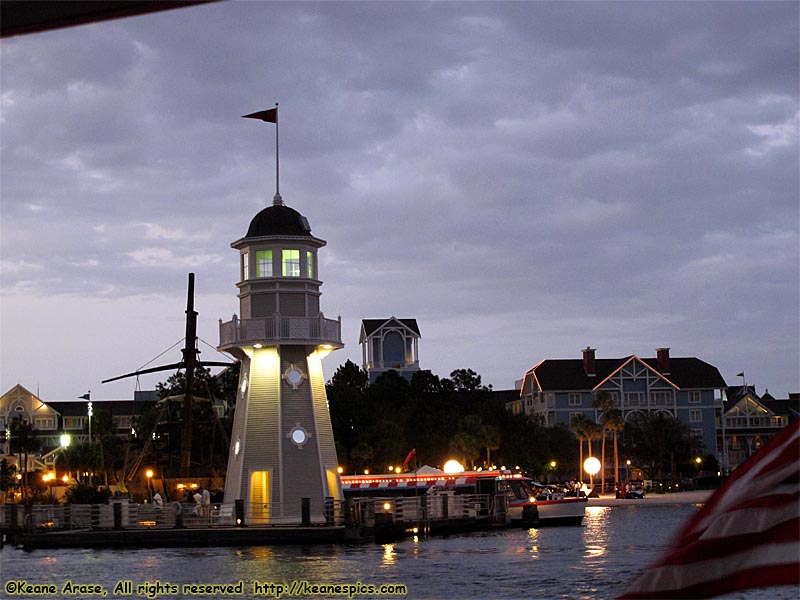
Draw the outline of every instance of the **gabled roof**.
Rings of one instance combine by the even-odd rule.
[[[774,413],[774,414],[787,416],[790,423],[800,419],[800,400],[796,397],[792,398],[790,394],[790,398],[786,399],[774,399],[768,400],[762,397],[761,403]]]
[[[595,359],[595,377],[590,377],[585,373],[582,359],[546,359],[531,369],[542,390],[576,391],[583,390],[592,390],[631,360],[637,360],[649,367],[654,373],[659,373],[656,358],[640,359],[633,355],[628,357],[607,359],[599,358]],[[670,357],[670,374],[661,376],[668,382],[681,389],[693,389],[724,388],[726,385],[717,368],[699,359],[693,358]]]
[[[747,415],[755,413],[768,413],[770,417],[776,414],[755,395],[748,394],[736,400],[736,401],[726,408],[725,413],[729,414],[735,411],[741,415],[742,414]]]
[[[380,329],[391,324],[395,323],[406,328],[420,338],[421,336],[416,319],[399,319],[393,316],[389,318],[379,319],[362,319],[361,335],[359,342],[360,343]]]

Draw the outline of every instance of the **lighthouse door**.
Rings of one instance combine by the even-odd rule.
[[[249,522],[256,524],[265,524],[269,522],[269,518],[270,506],[269,507],[271,474],[269,470],[266,471],[256,471],[251,473],[250,480],[249,506],[250,512]]]

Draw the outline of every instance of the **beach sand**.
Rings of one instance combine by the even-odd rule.
[[[589,498],[588,506],[619,506],[640,505],[644,506],[678,504],[703,504],[713,494],[714,490],[699,490],[695,491],[684,491],[680,492],[659,494],[653,493],[648,494],[642,499],[617,499],[612,495],[605,494],[597,498]]]

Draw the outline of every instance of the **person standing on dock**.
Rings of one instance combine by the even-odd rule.
[[[210,517],[210,491],[206,488],[202,488],[201,495],[201,516],[205,518]]]

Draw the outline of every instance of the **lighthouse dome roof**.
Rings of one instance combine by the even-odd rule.
[[[246,237],[283,236],[311,236],[311,230],[307,219],[297,211],[283,204],[269,206],[255,215],[250,224]]]

